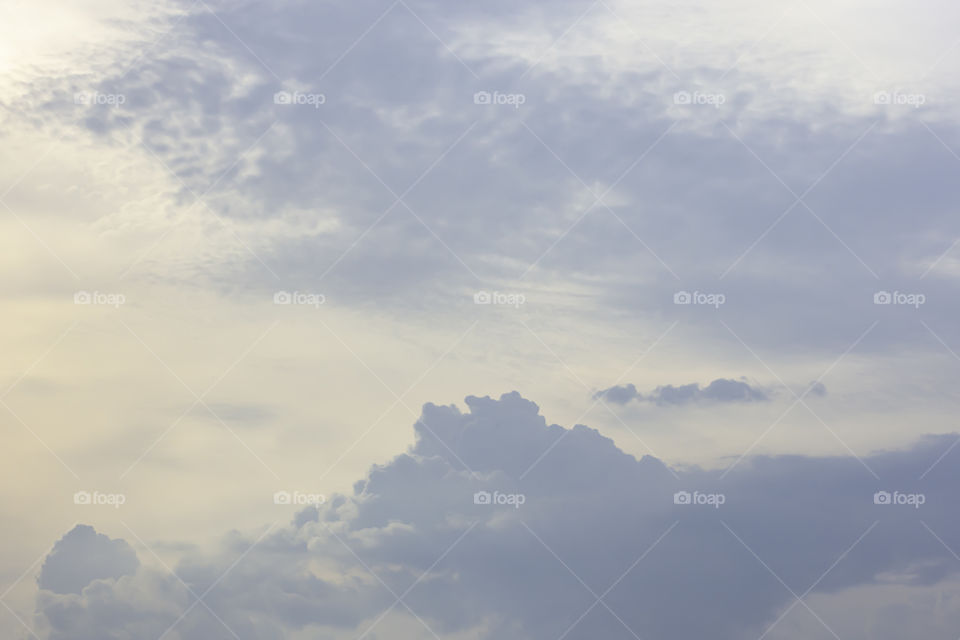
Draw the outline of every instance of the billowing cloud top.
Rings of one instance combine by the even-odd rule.
[[[38,580],[40,588],[59,594],[79,594],[85,586],[97,579],[116,579],[136,572],[139,564],[134,550],[123,540],[113,540],[102,534],[97,533],[91,526],[78,525],[58,541],[43,564]]]
[[[597,638],[662,637],[736,639],[761,635],[800,594],[851,592],[884,583],[907,589],[950,583],[960,566],[947,547],[960,545],[960,522],[951,497],[959,479],[956,465],[940,464],[920,481],[916,480],[943,449],[944,438],[925,439],[908,451],[876,454],[865,458],[753,457],[722,471],[674,470],[653,458],[634,459],[590,427],[548,425],[533,403],[512,392],[498,399],[467,397],[467,414],[452,406],[427,405],[416,424],[417,444],[387,464],[375,466],[350,494],[301,511],[292,524],[250,534],[230,533],[216,552],[185,557],[173,575],[158,567],[137,567],[123,543],[94,535],[89,528],[77,528],[60,541],[45,565],[37,616],[44,640],[159,637],[166,632],[180,640],[238,637],[245,639],[328,637],[422,637],[431,630],[440,637]],[[63,570],[91,555],[108,560],[106,571]],[[859,620],[866,637],[888,638],[881,618]]]

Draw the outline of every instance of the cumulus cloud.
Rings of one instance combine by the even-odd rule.
[[[135,573],[139,565],[136,554],[125,540],[112,539],[95,531],[92,526],[78,525],[56,543],[45,560],[38,578],[40,588],[58,594],[79,594],[85,586],[98,579],[115,579]]]
[[[705,387],[701,387],[699,383],[692,383],[678,386],[670,385],[660,386],[647,394],[640,393],[633,384],[620,385],[599,391],[594,394],[594,398],[603,398],[617,404],[626,404],[632,401],[644,401],[662,405],[682,405],[700,402],[755,402],[768,400],[770,396],[769,391],[740,380],[719,378],[714,380]]]
[[[154,637],[168,631],[179,640],[239,637],[243,639],[381,637],[512,637],[533,639],[654,637],[739,639],[761,635],[795,599],[790,590],[823,598],[845,589],[895,583],[907,590],[947,584],[960,568],[947,547],[960,548],[960,521],[953,496],[960,474],[948,457],[918,480],[954,438],[929,437],[908,450],[853,457],[756,456],[739,461],[727,472],[671,468],[653,457],[633,458],[594,430],[580,424],[569,429],[547,423],[535,404],[512,392],[498,399],[467,397],[467,413],[454,406],[426,405],[415,426],[416,444],[387,464],[374,466],[351,493],[299,512],[292,523],[246,534],[230,533],[215,552],[186,556],[176,568],[176,577],[158,568],[78,574],[66,590],[43,589],[37,601],[37,624],[44,640]],[[64,545],[52,555],[79,562],[87,547]],[[923,495],[923,506],[902,503],[905,495]],[[884,490],[895,496],[889,505],[874,495]],[[824,625],[850,621],[826,617]]]

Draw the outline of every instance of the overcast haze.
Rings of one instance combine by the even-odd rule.
[[[956,638],[960,628],[959,430],[960,280],[960,7],[947,1],[507,2],[380,1],[130,2],[36,0],[0,4],[0,350],[0,420],[4,438],[0,511],[0,636],[42,640],[641,638],[759,640]]]

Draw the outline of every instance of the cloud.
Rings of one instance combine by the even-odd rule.
[[[569,631],[568,637],[654,637],[739,639],[759,636],[794,599],[790,590],[823,598],[842,590],[894,582],[906,590],[945,583],[960,567],[946,547],[960,548],[960,519],[952,505],[960,471],[947,457],[920,481],[916,480],[955,439],[931,436],[908,450],[853,457],[756,456],[741,461],[728,472],[670,468],[653,457],[633,458],[595,430],[579,425],[569,429],[546,423],[535,404],[512,392],[498,399],[467,397],[465,414],[454,406],[426,405],[415,427],[416,444],[387,464],[374,466],[352,492],[300,511],[291,524],[248,534],[230,533],[212,553],[191,553],[176,566],[177,578],[158,568],[141,567],[134,576],[114,570],[76,594],[79,583],[94,576],[88,573],[70,583],[70,593],[41,590],[36,618],[44,640],[158,636],[173,624],[177,640],[233,637],[228,628],[244,639],[354,637],[372,629],[372,638],[409,625],[428,636],[420,621],[441,637],[512,637],[553,640]],[[874,503],[877,491],[923,496],[923,506]],[[69,563],[84,557],[85,545],[62,546],[52,554]],[[205,594],[203,602],[179,619],[195,599],[192,594]],[[860,614],[843,608],[832,615],[849,617]],[[690,505],[674,496],[689,493]],[[490,493],[489,503],[474,494]]]
[[[642,394],[637,389],[633,383],[615,386],[599,391],[594,394],[594,398],[603,398],[611,402],[618,404],[625,404],[633,400],[638,400],[642,398]]]
[[[705,388],[699,391],[699,397],[706,400],[712,400],[724,402],[733,402],[740,401],[744,402],[757,401],[763,401],[769,399],[766,391],[752,386],[742,381],[729,379],[716,379]]]
[[[949,344],[955,343],[956,283],[949,254],[921,284],[917,279],[960,235],[953,210],[958,194],[949,148],[960,147],[949,106],[948,58],[929,52],[940,73],[929,75],[930,99],[920,112],[930,127],[907,115],[917,110],[876,105],[863,68],[830,38],[808,41],[795,35],[823,28],[803,12],[767,16],[750,2],[658,21],[653,57],[625,36],[621,19],[599,7],[585,13],[576,2],[551,3],[549,11],[494,2],[468,9],[420,0],[389,6],[367,0],[342,6],[283,2],[274,5],[207,3],[174,10],[176,38],[164,38],[142,53],[130,50],[102,74],[51,78],[8,106],[9,130],[69,130],[98,151],[93,166],[127,166],[132,148],[152,170],[147,194],[129,198],[130,184],[106,170],[110,193],[143,203],[117,211],[106,203],[91,205],[87,214],[115,232],[117,242],[96,257],[117,256],[121,271],[137,260],[132,276],[179,283],[201,281],[224,291],[275,290],[278,277],[303,290],[325,291],[340,304],[416,308],[498,282],[588,292],[595,304],[616,317],[665,316],[704,326],[693,306],[673,305],[676,290],[707,287],[726,296],[725,321],[754,346],[792,354],[846,349],[882,314],[883,323],[858,349],[885,351],[907,341],[916,353],[942,349],[912,315],[872,304],[879,288],[926,295],[925,320]],[[904,35],[896,8],[869,8],[870,34],[856,15],[832,16],[861,38],[879,68],[900,69],[906,59],[890,59],[886,42],[910,37],[916,57],[934,42],[953,44],[917,30]],[[676,91],[709,91],[718,82],[727,99],[722,109],[674,105]],[[473,104],[474,93],[491,90],[525,95],[522,109]],[[320,92],[327,98],[321,108],[273,102],[277,91]],[[78,90],[127,97],[117,109],[73,104]],[[739,61],[731,52],[770,27],[769,38]],[[617,15],[651,23],[631,3],[610,3]],[[79,179],[68,202],[87,202],[90,180]],[[209,207],[191,207],[196,193]],[[92,256],[66,256],[71,265]],[[69,237],[53,248],[67,252]]]
[[[809,393],[813,395],[821,397],[825,397],[828,393],[825,385],[821,382],[817,381],[810,382],[809,389],[810,389]]]
[[[78,525],[56,543],[44,562],[38,580],[40,588],[59,594],[79,594],[85,586],[98,579],[115,579],[135,573],[139,565],[136,554],[125,540],[111,539],[86,525]]]
[[[679,386],[667,385],[658,387],[648,394],[641,394],[633,384],[617,386],[602,390],[594,394],[595,399],[601,397],[617,404],[626,404],[632,401],[646,401],[661,405],[682,405],[700,402],[757,402],[769,400],[770,392],[740,380],[717,378],[702,389],[698,382]]]
[[[587,8],[572,0],[529,4],[359,1],[341,4],[282,1],[274,3],[175,3],[163,11],[170,19],[122,30],[147,36],[133,46],[115,35],[132,21],[127,11],[85,39],[69,38],[62,73],[22,72],[0,109],[11,176],[6,225],[24,236],[3,288],[25,298],[54,295],[34,280],[69,263],[87,280],[130,272],[129,286],[181,284],[235,300],[282,288],[326,292],[343,310],[438,335],[434,311],[462,298],[471,317],[477,310],[463,292],[526,280],[541,319],[568,322],[593,355],[610,346],[607,321],[638,336],[674,319],[697,336],[673,343],[678,368],[731,341],[716,315],[775,366],[830,354],[821,372],[842,352],[928,355],[960,342],[955,256],[949,255],[921,282],[917,277],[960,236],[953,150],[960,146],[952,101],[957,92],[950,2],[927,14],[858,1],[842,6],[820,0],[791,12],[751,0],[674,10],[619,0]],[[355,493],[305,511],[258,542],[259,532],[229,535],[215,552],[185,556],[176,569],[189,586],[152,567],[87,571],[77,550],[52,563],[37,605],[45,635],[56,638],[159,637],[200,594],[244,639],[358,635],[426,570],[407,600],[443,633],[555,639],[648,547],[676,520],[682,521],[609,593],[607,603],[630,626],[664,637],[739,637],[760,627],[790,598],[724,526],[729,525],[790,585],[804,588],[873,521],[869,495],[881,487],[855,458],[749,458],[725,477],[629,457],[591,428],[548,425],[530,403],[512,395],[497,400],[470,398],[467,412],[429,405],[416,429],[417,446],[362,478]],[[924,529],[884,520],[828,577],[841,586],[867,584],[885,570],[905,585],[938,584],[952,562]],[[640,390],[629,384],[602,391],[613,403],[644,402],[667,406],[764,401],[769,392],[734,379]],[[862,461],[895,485],[911,485],[952,441],[928,439],[905,451]],[[64,445],[68,461],[98,454],[99,468],[115,458],[115,432],[139,440],[128,412]],[[916,89],[931,98],[921,110],[873,104],[871,78],[909,78],[937,66]],[[516,376],[553,386],[528,368],[543,345],[524,337],[459,361],[486,364],[505,354],[523,363]],[[141,310],[180,346],[179,327],[200,343],[221,344],[220,336],[197,335],[193,319],[170,325],[157,307],[182,299],[168,290],[143,298]],[[259,410],[249,391],[216,403],[226,419],[253,426],[290,420]],[[932,475],[925,515],[951,546],[956,523],[939,509],[954,478]],[[139,418],[150,413],[136,369],[104,354],[77,362],[120,370]],[[233,637],[200,605],[175,627],[182,639]],[[674,510],[672,492],[715,488],[729,498],[718,512]],[[571,633],[612,638],[626,630],[605,606],[596,605]],[[470,499],[479,490],[526,497],[521,509],[482,508]],[[877,289],[924,294],[926,306],[873,304]],[[672,302],[678,289],[722,293],[721,308]],[[335,410],[356,414],[348,376],[333,374]],[[477,90],[524,95],[523,108],[473,103]],[[323,92],[324,106],[275,103],[276,91]],[[677,91],[723,94],[723,108],[673,102]],[[122,105],[76,104],[74,95],[90,91],[126,98]],[[878,373],[871,361],[849,374],[873,391]],[[188,469],[194,443],[173,453],[167,469]],[[877,424],[862,417],[848,422],[858,436],[878,434]],[[286,368],[282,390],[300,389],[303,368]],[[182,345],[194,365],[206,372],[208,355]],[[402,605],[382,623],[417,622]],[[392,343],[371,348],[395,367]],[[945,422],[953,407],[923,402]],[[891,397],[865,399],[878,415]],[[462,534],[465,538],[435,566],[430,565]],[[574,570],[574,577],[541,544],[542,540]],[[829,579],[814,591],[829,597]]]

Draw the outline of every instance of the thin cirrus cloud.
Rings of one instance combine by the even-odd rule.
[[[138,567],[128,545],[78,526],[59,542],[45,564],[36,605],[42,640],[157,637],[169,630],[178,639],[383,636],[390,629],[430,630],[442,637],[515,637],[550,640],[560,637],[713,637],[732,640],[772,632],[789,638],[796,593],[821,597],[898,584],[906,598],[937,585],[956,603],[953,581],[960,567],[948,548],[960,545],[958,519],[950,497],[957,480],[957,466],[946,461],[924,473],[953,440],[946,436],[923,439],[907,450],[856,457],[756,456],[737,461],[726,472],[672,469],[654,457],[633,458],[594,430],[581,425],[569,429],[546,423],[535,404],[512,392],[499,399],[468,397],[466,414],[453,406],[426,405],[415,426],[417,444],[357,482],[352,495],[335,495],[321,507],[307,507],[290,523],[247,533],[231,532],[213,552],[188,554],[171,572],[150,562]],[[849,638],[892,638],[884,627],[889,608],[869,619],[853,609],[821,618],[817,634],[855,622],[862,632]],[[95,555],[106,569],[84,570],[83,558]],[[948,637],[949,628],[936,629],[933,637]],[[138,554],[151,554],[140,539]],[[553,453],[530,466],[548,448]]]

